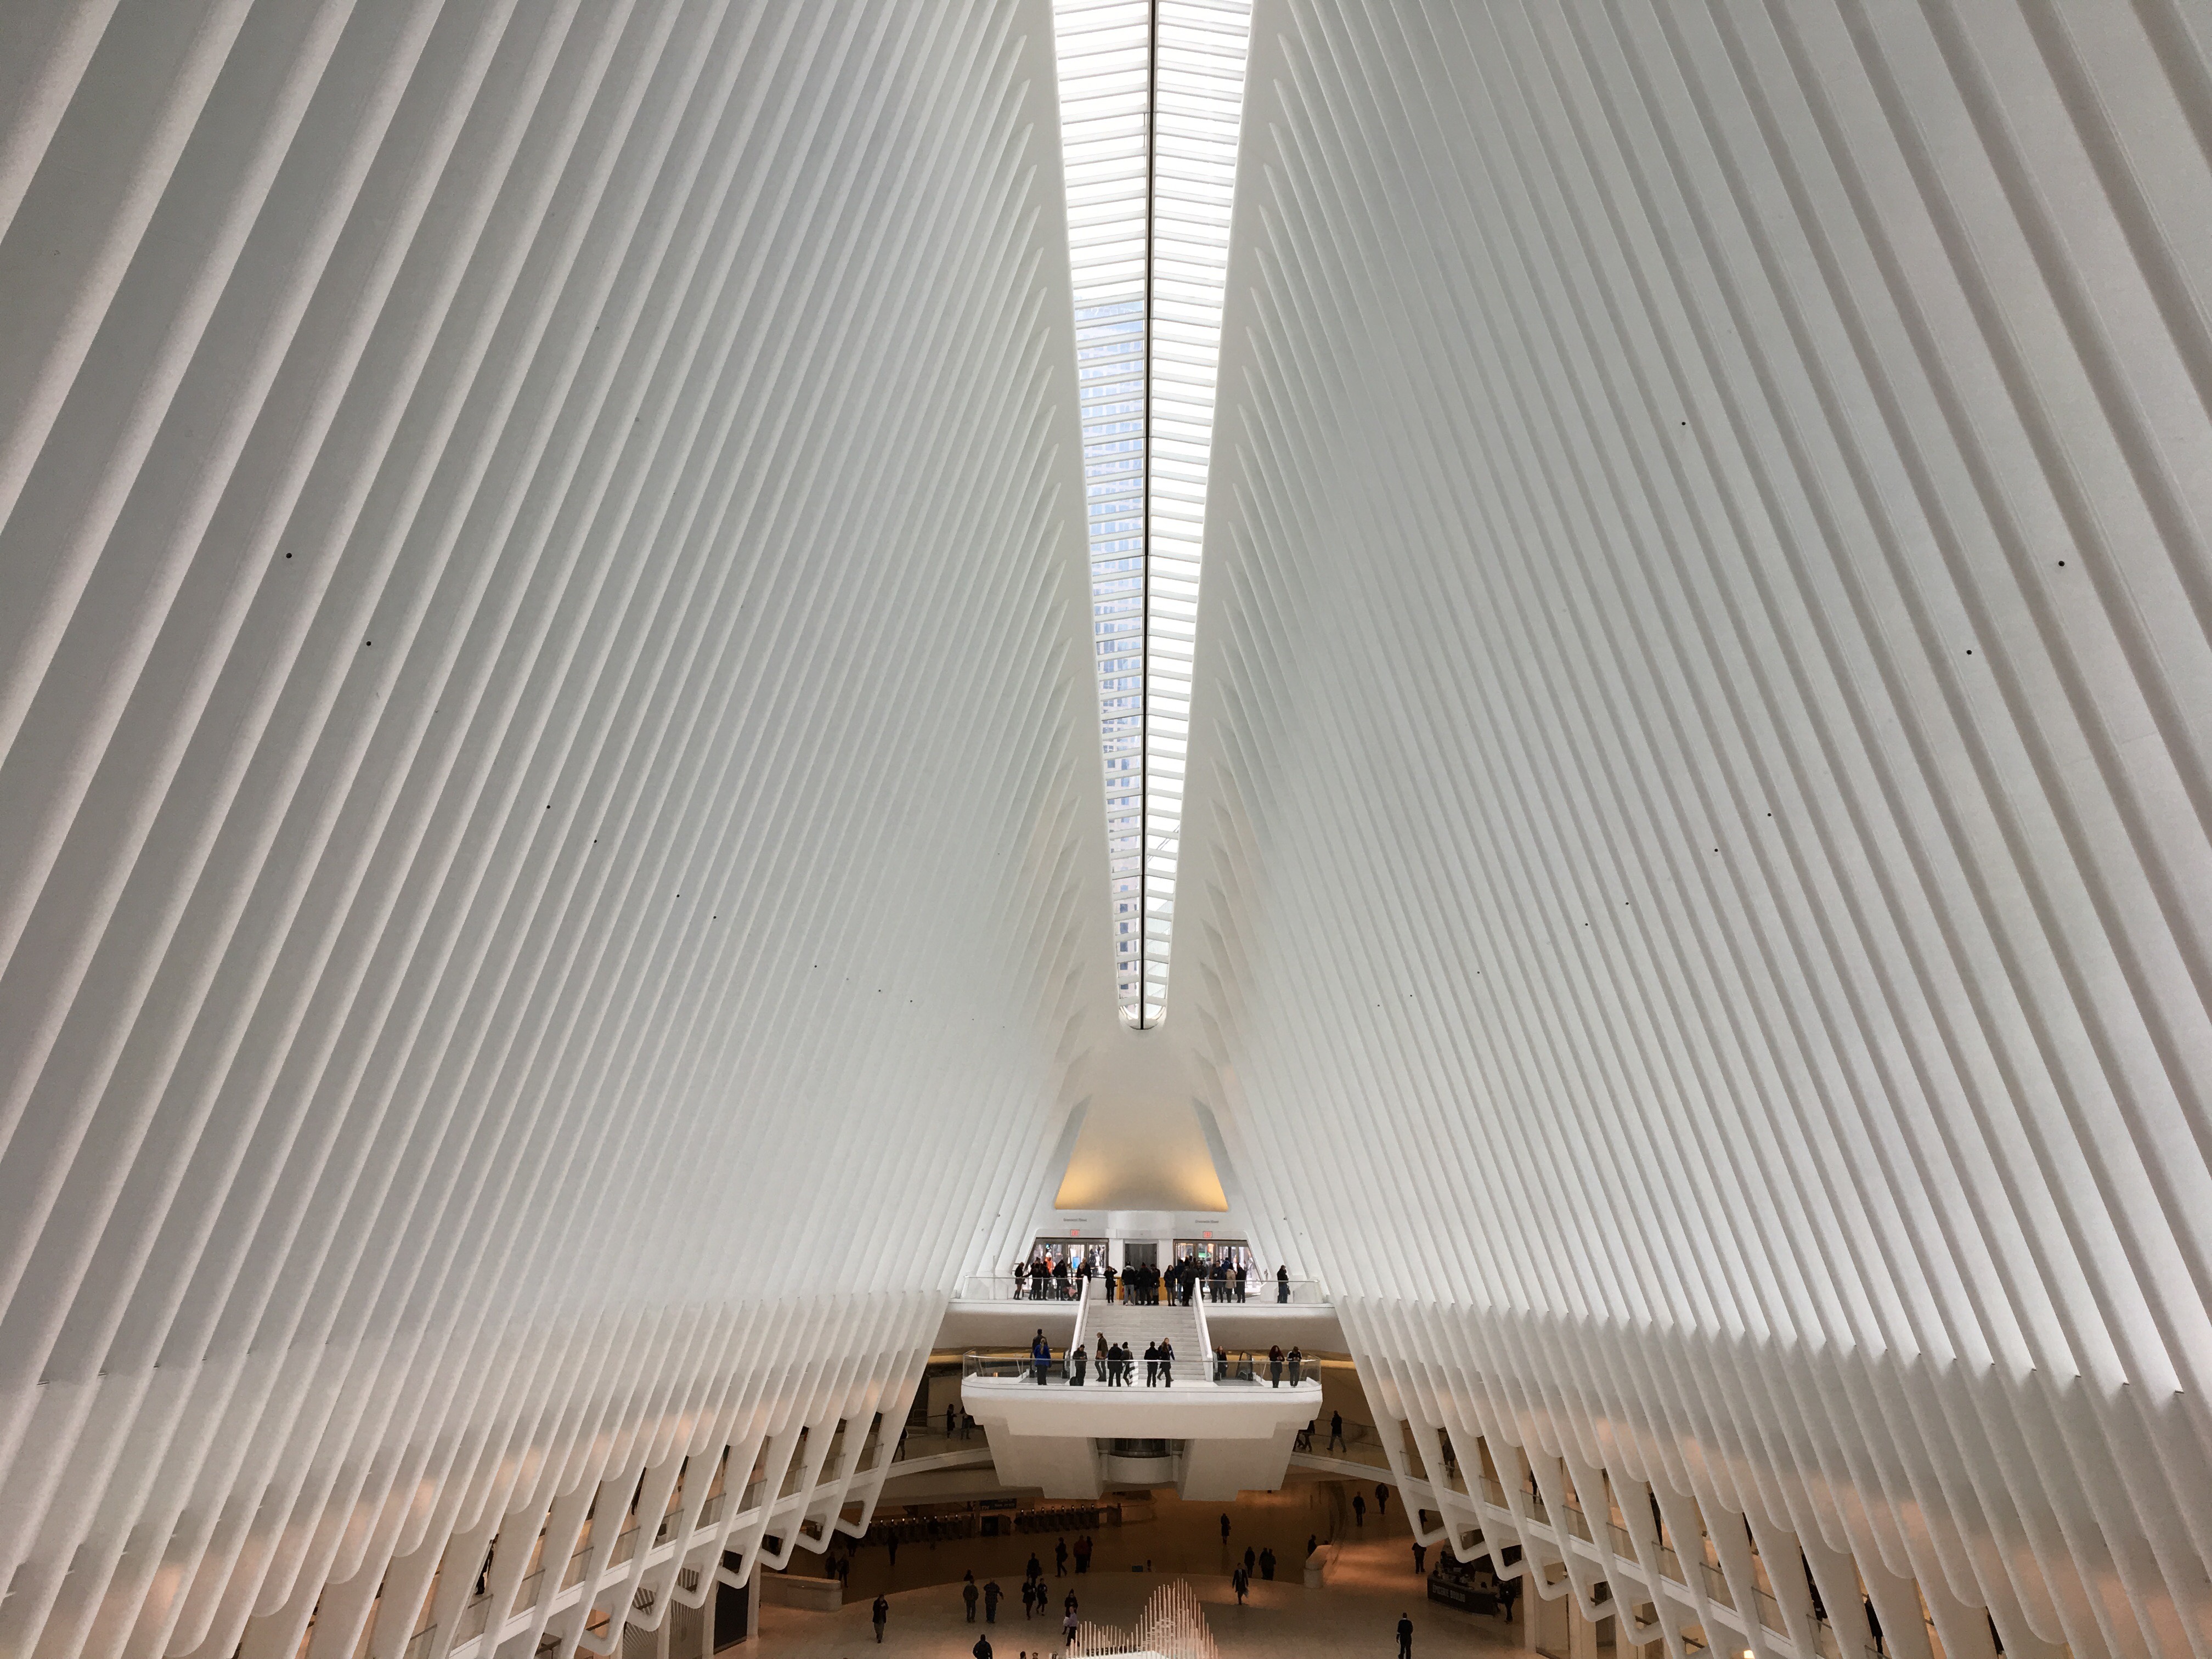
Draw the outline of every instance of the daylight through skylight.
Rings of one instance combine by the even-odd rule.
[[[1117,993],[1125,1020],[1143,1028],[1158,1024],[1164,1008],[1183,787],[1203,520],[1236,157],[1249,21],[1249,0],[1059,0],[1055,12],[1104,764]]]

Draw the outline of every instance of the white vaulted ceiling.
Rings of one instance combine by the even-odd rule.
[[[1188,8],[1185,277],[1161,324],[1187,415],[1218,369],[1212,428],[1178,427],[1157,605],[1125,607],[1126,455],[1085,450],[1070,231],[1128,209],[1127,134],[1098,130],[1069,215],[1053,0],[773,6],[760,0],[26,0],[0,20],[0,1654],[407,1659],[606,1653],[711,1596],[721,1551],[774,1565],[870,1504],[955,1279],[1010,1261],[1066,1170],[1071,1204],[1227,1200],[1261,1250],[1328,1285],[1404,1477],[1459,1450],[1471,1482],[1432,1492],[1452,1530],[1656,1504],[1696,1583],[1631,1640],[1733,1648],[1705,1585],[1749,1583],[1748,1524],[1786,1629],[1743,1632],[1755,1659],[1814,1659],[1790,1553],[1802,1545],[1849,1659],[1862,1584],[1904,1658],[1988,1659],[1987,1607],[2013,1656],[2212,1654],[2212,27],[2199,0],[1258,0]],[[1125,742],[1121,648],[1139,638],[1173,671],[1167,749]],[[1150,896],[1101,886],[1139,800],[1170,837]],[[1563,1593],[1627,1620],[1571,1552]],[[1092,367],[1127,368],[1123,315]]]
[[[533,1536],[550,1499],[757,1432],[899,1409],[963,1261],[1000,1254],[999,1199],[1046,1181],[1067,1066],[1116,1022],[1100,894],[1100,787],[1049,6],[785,7],[734,3],[132,0],[10,11],[0,318],[0,1652],[231,1652],[245,1627],[298,1635],[321,1591],[515,1513]]]
[[[1218,408],[1170,1023],[1219,1070],[1224,1137],[1251,1204],[1334,1289],[1363,1370],[1422,1431],[1525,1449],[1556,1515],[1564,1468],[1595,1510],[1598,1469],[1639,1528],[1646,1480],[1725,1533],[1731,1510],[1856,1559],[1871,1588],[1913,1576],[1955,1645],[1993,1608],[2010,1651],[2204,1652],[2212,1643],[2212,1439],[2203,1407],[2212,1349],[2209,735],[2212,732],[2212,177],[2202,7],[1815,1],[1354,6],[1287,0],[1255,13]],[[1884,1626],[1909,1644],[1921,1626],[1908,1586]],[[1826,1601],[1857,1617],[1848,1562]]]

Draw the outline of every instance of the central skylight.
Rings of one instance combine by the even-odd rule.
[[[1237,149],[1249,23],[1249,0],[1057,0],[1055,19],[1079,361],[1118,998],[1125,1021],[1141,1029],[1158,1024],[1164,1008],[1185,767],[1200,550]]]

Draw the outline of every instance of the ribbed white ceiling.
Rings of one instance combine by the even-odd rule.
[[[1181,837],[1175,1018],[1139,1036],[1115,1012],[1158,994],[1103,926],[1098,647],[1084,465],[1070,226],[1051,3],[791,6],[728,0],[42,0],[0,13],[0,1654],[337,1659],[574,1659],[696,1617],[725,1548],[773,1565],[876,1498],[888,1459],[869,1422],[902,1418],[956,1275],[1013,1258],[1083,1097],[1210,1116],[1232,1206],[1264,1251],[1328,1282],[1403,1474],[1435,1474],[1444,1431],[1473,1478],[1431,1496],[1546,1574],[1536,1507],[1630,1534],[1664,1614],[1597,1598],[1595,1539],[1555,1586],[1676,1659],[1735,1644],[1707,1589],[1725,1581],[1754,1659],[1862,1659],[1861,1589],[1904,1658],[1989,1659],[1987,1607],[2013,1656],[2211,1654],[2211,896],[2212,30],[2197,0],[1618,0],[1257,5],[1224,267],[1219,122],[1193,130],[1193,276],[1227,282],[1212,460],[1179,451],[1177,548],[1204,489],[1204,597],[1148,617],[1152,650],[1195,641],[1186,791],[1164,749],[1145,805]],[[1802,1547],[1832,1619],[1818,1638],[1788,1555]],[[1653,1502],[1689,1576],[1659,1590]],[[1758,1626],[1746,1519],[1781,1628]]]
[[[1568,1475],[1595,1520],[1613,1499],[1641,1528],[1649,1480],[1694,1540],[1692,1496],[1725,1554],[1750,1511],[1784,1603],[1796,1591],[1777,1539],[1804,1539],[1849,1659],[1855,1555],[1898,1654],[1923,1643],[1913,1577],[1960,1659],[1993,1608],[2008,1652],[2205,1653],[2212,1645],[2212,1382],[2211,854],[2212,618],[2212,118],[2201,6],[1805,0],[1353,7],[1287,0],[1255,12],[1214,451],[1178,921],[1177,1002],[1220,1071],[1224,1133],[1250,1202],[1337,1293],[1364,1374],[1423,1434],[1526,1449],[1556,1517]]]
[[[558,1541],[596,1491],[605,1547],[644,1468],[699,1504],[715,1458],[820,1456],[837,1419],[902,1413],[951,1284],[969,1261],[1010,1255],[1000,1198],[1048,1181],[1066,1067],[1115,1023],[1098,895],[1100,800],[1050,6],[779,7],[753,2],[85,0],[0,16],[0,1653],[291,1655],[320,1598],[313,1655],[399,1654],[451,1535],[445,1586],[467,1589],[489,1537]],[[591,1596],[551,1624],[565,1654],[584,1639]],[[617,1564],[602,1611],[655,1585]],[[450,1611],[417,1659],[465,1637]],[[728,1538],[750,1556],[765,1515]]]

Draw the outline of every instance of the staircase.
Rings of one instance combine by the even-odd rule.
[[[1174,1388],[1212,1387],[1212,1358],[1200,1306],[1135,1305],[1103,1300],[1103,1290],[1093,1286],[1093,1295],[1085,1299],[1075,1337],[1096,1358],[1097,1338],[1103,1332],[1109,1345],[1121,1344],[1130,1347],[1135,1364],[1133,1388],[1141,1391],[1144,1385],[1143,1353],[1146,1345],[1164,1339],[1174,1346]],[[1099,1380],[1094,1370],[1091,1382]]]

